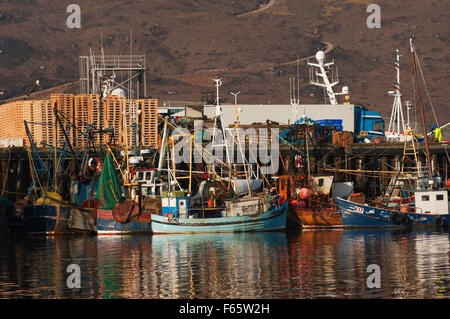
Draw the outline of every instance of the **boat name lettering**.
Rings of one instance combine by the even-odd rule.
[[[171,223],[178,223],[179,221],[179,219],[178,218],[168,217],[163,221]]]

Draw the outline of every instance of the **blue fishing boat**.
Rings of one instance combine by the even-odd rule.
[[[150,214],[140,211],[136,203],[130,206],[131,201],[127,201],[122,204],[120,204],[112,210],[98,209],[97,214],[97,233],[100,235],[111,235],[137,233],[147,233],[151,232],[151,219]]]
[[[418,97],[424,140],[424,151],[427,165],[423,168],[419,158],[417,145],[418,140],[408,121],[403,139],[404,149],[400,167],[395,178],[388,184],[393,188],[385,196],[379,206],[362,203],[357,203],[339,198],[337,199],[343,227],[397,227],[420,226],[429,226],[448,227],[450,220],[450,214],[449,189],[442,188],[442,179],[433,166],[429,148],[421,94],[416,64],[416,51],[410,38],[410,45],[413,63],[415,81]],[[398,210],[389,208],[389,204],[393,204],[391,200],[396,187],[399,189],[397,195],[404,193],[413,195],[400,195],[400,199],[407,197],[413,200],[411,205],[405,205]],[[408,173],[405,169],[408,155],[415,159],[415,170]],[[398,105],[400,112],[402,105]]]
[[[0,197],[0,235],[4,234],[8,234],[10,232],[10,228],[14,222],[16,217],[15,215],[14,204],[10,201],[4,197]]]
[[[187,206],[187,200],[184,198],[173,198],[162,198],[163,211],[162,215],[152,214],[151,219],[152,232],[156,234],[169,233],[191,233],[224,232],[248,232],[284,230],[286,226],[286,219],[288,207],[287,200],[283,203],[272,203],[268,205],[262,202],[261,198],[253,198],[234,201],[233,203],[229,202],[226,208],[222,209],[213,208],[214,214],[205,215],[205,211],[190,210]],[[251,206],[258,208],[255,210]]]
[[[47,235],[62,233],[69,233],[70,212],[70,208],[71,207],[57,204],[38,204],[34,205],[29,205],[24,207],[22,213],[23,219],[24,231],[29,234],[49,234]]]
[[[66,201],[56,192],[50,192],[44,193],[42,197],[38,199],[32,204],[24,206],[21,210],[22,224],[24,226],[19,229],[30,234],[45,234],[49,235],[80,232],[90,232],[94,233],[97,231],[96,220],[96,209],[84,205],[84,197],[81,192],[83,184],[76,181],[72,182],[71,196],[71,203]]]
[[[25,206],[22,211],[23,225],[23,232],[30,234],[44,234],[48,235],[65,234],[79,232],[90,232],[95,233],[97,230],[95,215],[93,209],[83,208],[76,208],[68,205],[54,204],[36,204]]]
[[[0,235],[3,234],[7,234],[9,232],[8,221],[6,213],[4,213],[1,209],[0,214]]]
[[[416,207],[415,212],[405,212],[359,204],[341,198],[337,198],[339,208],[343,227],[400,227],[423,226],[435,226],[444,227],[449,225],[450,221],[448,197],[446,189],[441,191],[434,191],[422,192],[416,196],[420,196],[419,201],[416,197]],[[426,205],[421,205],[425,202],[429,202],[432,197],[438,198],[434,204]]]

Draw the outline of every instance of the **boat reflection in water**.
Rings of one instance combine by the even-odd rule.
[[[65,236],[61,237],[25,236],[11,236],[6,240],[0,242],[0,298],[43,298],[47,299],[80,298],[89,298],[98,296],[97,282],[92,279],[97,277],[96,272],[96,259],[87,256],[96,256],[97,252],[95,237],[89,236]],[[67,267],[72,264],[80,265],[81,273],[81,289],[68,289],[67,284],[68,275]]]
[[[0,242],[0,298],[225,298],[441,298],[450,298],[450,249],[448,232],[389,229],[341,230],[304,231],[299,233],[272,232],[250,233],[110,236],[16,237],[10,236]],[[71,289],[67,287],[67,267],[71,264],[79,264],[81,272],[81,289]],[[372,264],[380,265],[381,288],[367,288],[367,267]]]
[[[99,278],[103,295],[139,298],[192,298],[249,297],[264,294],[266,290],[270,290],[273,282],[279,282],[283,273],[279,265],[284,264],[287,268],[287,241],[285,233],[279,232],[270,233],[208,234],[196,234],[162,235],[152,236],[150,241],[143,236],[135,237],[98,237]],[[115,272],[123,274],[123,279],[112,283],[110,275]],[[117,296],[118,286],[122,286],[123,293]],[[284,256],[285,261],[280,264],[280,256]],[[104,267],[100,269],[100,265],[110,265],[110,267]],[[121,256],[121,260],[115,259],[116,255]]]

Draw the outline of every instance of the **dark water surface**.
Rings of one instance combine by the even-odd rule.
[[[394,230],[334,230],[330,231],[304,231],[300,233],[256,233],[189,235],[97,236],[43,237],[8,236],[0,238],[0,298],[275,298],[450,298],[450,245],[448,232]],[[67,287],[67,267],[71,264],[79,264],[81,272],[81,289],[71,289]],[[379,264],[381,272],[381,288],[367,288],[367,278],[372,274],[366,270],[370,264]]]

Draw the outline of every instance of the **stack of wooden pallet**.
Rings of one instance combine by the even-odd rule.
[[[117,96],[108,96],[103,100],[104,112],[104,118],[103,127],[110,127],[114,128],[114,143],[117,144],[122,145],[124,141],[123,138],[123,119],[122,114],[125,108],[126,100],[125,98],[121,98]],[[107,136],[105,136],[103,142],[107,142]]]
[[[35,142],[38,147],[45,146],[45,144],[54,145],[56,136],[55,131],[53,110],[55,106],[55,100],[30,100],[28,101],[23,101],[23,120],[27,121],[29,126],[30,132]]]
[[[68,137],[74,146],[86,146],[88,139],[86,130],[89,124],[95,130],[110,128],[114,128],[114,143],[119,146],[127,145],[131,146],[138,142],[145,146],[157,147],[158,135],[158,100],[152,99],[129,100],[118,96],[110,96],[101,100],[99,95],[87,94],[76,95],[68,94],[52,94],[49,100],[34,100],[18,101],[5,104],[0,107],[0,121],[5,124],[0,126],[0,138],[20,138],[24,139],[24,145],[29,146],[29,141],[25,130],[24,121],[27,121],[32,136],[38,146],[53,145],[64,142],[64,134],[71,123],[75,124],[76,130],[71,126]],[[98,145],[108,143],[110,134],[101,134],[95,133],[93,137],[93,142]],[[55,106],[61,115],[61,119],[64,126],[64,132],[59,123],[56,131],[54,110]],[[140,135],[135,135],[133,128],[135,123],[140,122],[141,126]]]
[[[24,108],[24,104],[20,101],[9,103],[12,104],[10,109],[12,117],[11,121],[12,125],[2,125],[8,127],[8,133],[6,137],[15,138],[19,138],[23,139],[24,145],[28,147],[29,143],[24,124],[24,114],[23,116]],[[8,123],[7,121],[3,123]],[[6,109],[9,109],[7,106]]]
[[[11,113],[16,113],[16,102],[11,102],[13,103],[8,103],[1,106],[0,109],[0,120],[2,124],[0,126],[0,138],[7,138],[12,136],[9,136],[9,130],[11,126],[16,125],[15,121],[14,120],[14,124],[11,118]]]
[[[64,124],[64,128],[61,127],[59,122],[58,124],[58,128],[56,132],[56,138],[62,142],[64,138],[64,130],[67,134],[67,129],[69,125],[69,122],[74,122],[74,94],[50,94],[50,100],[54,101],[56,108],[60,113],[61,122]],[[69,138],[71,142],[74,140],[75,134],[73,127],[70,127]]]
[[[158,99],[142,99],[137,101],[139,101],[139,105],[142,112],[141,114],[141,118],[142,144],[146,146],[150,146],[155,148],[157,147],[158,127],[158,109],[157,111],[158,103]]]
[[[99,95],[90,95],[90,98],[88,106],[89,107],[88,118],[88,123],[96,130],[103,129],[104,121],[104,108]],[[93,139],[94,144],[99,145],[103,143],[103,134],[94,134]]]
[[[139,115],[138,116],[139,105],[138,100],[131,99],[133,100],[126,100],[125,104],[124,121],[123,127],[124,137],[123,144],[131,146],[138,142],[134,139],[140,139],[137,133],[137,125],[134,123],[138,123]]]
[[[99,95],[87,94],[81,94],[74,97],[74,108],[75,120],[77,128],[76,135],[76,141],[74,144],[77,146],[86,146],[88,142],[88,137],[87,130],[90,125],[92,129],[97,130],[102,127],[101,113],[99,109],[100,103]],[[99,134],[95,134],[92,136],[94,144],[100,144]]]

